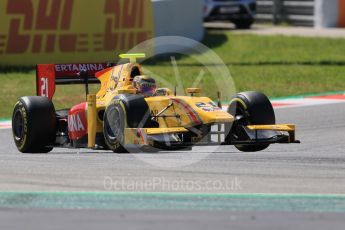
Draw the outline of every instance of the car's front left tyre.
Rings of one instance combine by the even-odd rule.
[[[129,152],[124,148],[124,131],[127,126],[126,115],[126,111],[123,103],[119,100],[114,99],[106,109],[104,115],[104,120],[103,129],[105,141],[109,149],[116,153],[125,153]]]
[[[131,94],[127,95],[121,94],[113,98],[113,99],[106,108],[103,119],[103,129],[104,137],[107,147],[111,150],[116,153],[128,153],[128,150],[124,147],[125,137],[124,133],[126,128],[145,128],[152,127],[151,120],[150,111],[148,105],[145,100],[143,96]]]

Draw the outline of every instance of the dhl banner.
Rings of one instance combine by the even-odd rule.
[[[34,65],[40,63],[98,62],[115,60],[115,54],[125,52],[141,42],[153,37],[154,33],[152,5],[151,0],[30,0],[0,0],[0,65]]]

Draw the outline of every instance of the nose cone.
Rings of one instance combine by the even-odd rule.
[[[202,120],[204,124],[213,123],[230,123],[234,121],[234,117],[226,112],[222,110],[217,110],[219,111],[200,112]]]
[[[198,114],[204,124],[213,123],[229,123],[234,121],[234,120],[233,116],[228,113],[220,108],[210,99],[206,97],[191,97],[190,102],[190,104],[193,108]]]

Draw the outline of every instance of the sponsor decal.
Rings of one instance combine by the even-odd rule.
[[[218,111],[222,109],[218,107],[215,103],[211,102],[207,103],[201,102],[194,104],[199,108],[207,112]]]
[[[175,103],[183,110],[184,110],[192,122],[193,125],[197,125],[202,123],[201,119],[197,113],[184,101],[180,99],[174,98],[170,99]]]
[[[80,114],[75,114],[77,115],[69,115],[68,118],[68,127],[70,132],[77,132],[84,131],[86,130],[83,124],[79,115]]]
[[[74,106],[69,113],[68,118],[68,123],[69,137],[73,140],[77,140],[81,138],[86,135],[87,135],[87,123],[86,108],[87,104],[85,103],[81,103],[81,104]]]
[[[1,24],[0,31],[0,64],[5,65],[31,65],[39,63],[53,62],[57,63],[94,62],[99,62],[107,60],[111,60],[114,56],[114,51],[121,53],[126,52],[134,46],[144,41],[153,37],[153,17],[151,0],[100,0],[96,1],[92,0],[2,0],[0,3],[0,18]],[[99,54],[94,55],[95,51]],[[74,68],[74,66],[65,68]],[[3,56],[7,58],[1,58]]]
[[[104,68],[103,64],[58,64],[56,65],[55,66],[55,71],[58,72],[80,72],[81,70],[85,70],[95,72],[103,70]]]

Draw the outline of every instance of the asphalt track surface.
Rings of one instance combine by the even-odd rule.
[[[256,228],[261,229],[342,229],[345,224],[345,197],[340,194],[345,194],[345,103],[327,105],[277,109],[276,114],[278,123],[295,123],[297,127],[297,137],[303,143],[291,145],[272,145],[268,150],[257,153],[240,153],[234,147],[222,146],[215,150],[210,147],[197,147],[191,152],[172,152],[118,155],[107,152],[95,152],[80,150],[67,150],[57,149],[49,154],[27,155],[18,153],[13,143],[10,130],[0,130],[0,223],[0,229],[43,229],[59,229],[63,228],[86,229],[105,228],[110,227],[124,229],[175,229],[179,228],[194,229],[228,229],[232,227],[236,229]],[[101,192],[116,192],[108,199]],[[104,200],[93,200],[88,196],[99,196]],[[218,193],[231,194],[225,197],[217,198]],[[179,195],[179,192],[189,192],[191,196]],[[86,193],[68,193],[72,191],[88,191]],[[297,197],[288,194],[308,194]],[[159,199],[152,192],[160,192]],[[260,194],[269,194],[264,200]],[[160,162],[154,161],[159,156]],[[241,193],[244,197],[237,198]],[[187,164],[181,167],[174,166]],[[63,191],[67,193],[55,193]]]

